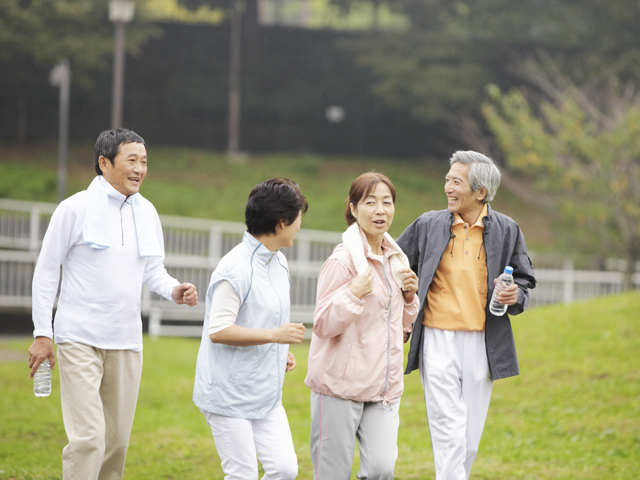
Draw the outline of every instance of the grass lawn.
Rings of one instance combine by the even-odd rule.
[[[521,367],[521,376],[496,382],[479,455],[471,475],[473,480],[542,479],[637,480],[640,473],[640,292],[579,303],[532,309],[513,319]],[[146,337],[143,378],[125,474],[128,479],[223,479],[209,427],[191,400],[196,353],[199,340],[167,337],[154,341]],[[15,352],[23,352],[23,361],[0,361],[0,479],[61,479],[61,450],[66,443],[60,411],[59,386],[56,369],[51,398],[34,398],[26,361],[30,339],[1,339],[0,349],[9,360]],[[406,376],[406,389],[402,400],[397,479],[434,479],[432,456],[422,391],[418,374]],[[308,448],[309,423],[308,390],[304,385],[308,344],[292,346],[299,368],[287,375],[284,397],[299,460],[300,479],[311,479],[311,464]]]

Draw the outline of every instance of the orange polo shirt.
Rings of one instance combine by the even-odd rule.
[[[459,215],[455,214],[451,233],[456,236],[450,240],[437,269],[427,295],[427,301],[425,305],[423,325],[435,328],[447,330],[481,331],[485,330],[487,294],[488,290],[487,283],[486,254],[482,244],[484,226],[481,219],[489,213],[486,203],[475,224],[471,225],[465,223]]]

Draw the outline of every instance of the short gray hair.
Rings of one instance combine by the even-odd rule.
[[[492,159],[480,153],[473,151],[456,151],[450,159],[450,166],[457,162],[470,166],[468,176],[472,192],[480,188],[484,188],[488,191],[481,203],[488,203],[493,200],[501,181],[501,174],[498,168],[495,164]]]

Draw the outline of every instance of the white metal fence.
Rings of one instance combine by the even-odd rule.
[[[31,281],[40,246],[55,204],[0,199],[0,308],[31,308]],[[203,300],[211,273],[222,256],[240,242],[245,228],[243,223],[161,215],[166,253],[165,265],[170,274],[181,281],[194,283]],[[292,248],[283,250],[289,261],[292,286],[291,290],[292,320],[310,323],[312,319],[318,273],[324,261],[341,240],[341,233],[302,229],[296,235]],[[571,262],[556,260],[557,268],[535,269],[538,285],[531,293],[531,306],[562,302],[569,302],[622,291],[623,273],[615,271],[594,271],[574,270]],[[141,313],[149,318],[149,330],[152,335],[199,335],[204,314],[204,301],[194,308],[179,307],[152,293],[144,290]],[[640,289],[640,274],[636,273],[633,280],[635,287]],[[534,263],[540,256],[532,254]]]

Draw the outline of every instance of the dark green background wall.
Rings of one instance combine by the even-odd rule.
[[[356,66],[348,54],[339,47],[339,40],[348,34],[325,31],[280,28],[257,28],[243,37],[242,94],[242,149],[249,152],[302,151],[333,154],[337,153],[400,157],[422,156],[441,150],[450,152],[444,132],[413,119],[404,112],[389,110],[370,94],[372,80],[365,70]],[[227,27],[157,24],[163,34],[148,42],[139,54],[126,56],[124,126],[138,131],[149,143],[196,146],[220,150],[226,149],[229,44]],[[28,141],[55,140],[57,136],[58,92],[48,82],[48,71],[23,61],[19,64],[0,64],[0,141],[11,142],[17,140],[20,120]],[[93,74],[90,89],[72,86],[70,135],[73,141],[93,141],[99,132],[110,127],[111,69]],[[28,68],[29,85],[22,106],[17,100],[13,70],[17,68]],[[347,113],[343,122],[332,124],[325,119],[326,107],[339,104]]]

